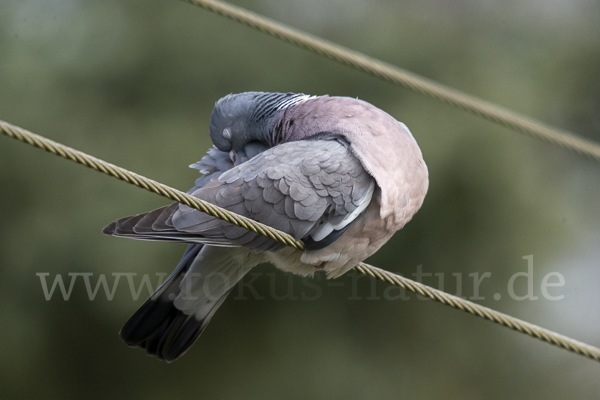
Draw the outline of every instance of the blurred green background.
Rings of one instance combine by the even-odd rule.
[[[0,7],[0,118],[186,191],[198,174],[186,166],[202,157],[209,146],[208,122],[214,102],[225,94],[250,90],[300,92],[358,97],[377,105],[408,125],[421,146],[430,170],[430,191],[421,212],[370,260],[373,265],[409,276],[418,270],[438,274],[423,281],[456,294],[459,277],[463,297],[475,297],[472,274],[492,273],[479,287],[480,303],[600,346],[600,189],[600,164],[543,142],[507,130],[437,102],[341,66],[180,1],[68,1],[2,0]],[[88,399],[249,398],[503,399],[507,398],[596,399],[600,393],[599,364],[430,301],[384,299],[386,286],[349,274],[335,281],[300,279],[263,266],[245,280],[265,299],[257,299],[247,287],[226,301],[200,339],[184,357],[169,366],[123,344],[116,333],[148,294],[134,301],[123,277],[111,302],[101,291],[91,302],[79,277],[68,302],[58,292],[47,302],[37,273],[47,273],[50,285],[58,273],[69,283],[68,273],[93,273],[92,286],[102,273],[113,283],[113,273],[137,273],[136,287],[143,274],[170,273],[184,249],[184,245],[140,242],[102,236],[101,229],[114,219],[165,205],[166,200],[2,136],[0,142],[0,398]],[[596,140],[600,140],[600,2],[592,0],[513,1],[257,0],[236,3],[278,20]],[[506,291],[511,275],[527,271],[524,256],[534,254],[533,290],[537,300],[514,300]],[[542,280],[550,272],[562,273],[566,285],[549,289],[551,296],[565,295],[555,302],[541,295]],[[527,293],[525,278],[516,279],[516,294]]]

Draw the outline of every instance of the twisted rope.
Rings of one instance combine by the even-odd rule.
[[[232,212],[173,188],[87,154],[21,128],[0,120],[0,129],[2,133],[10,137],[26,143],[108,175],[159,195],[196,209],[212,216],[297,249],[303,251],[303,243],[290,235],[258,222]]]
[[[302,242],[285,233],[216,206],[175,189],[69,147],[0,120],[0,132],[12,138],[39,148],[88,167],[167,198],[189,206],[214,217],[218,218],[300,250],[304,249]],[[600,363],[600,349],[521,320],[469,301],[364,263],[360,264],[353,268],[358,272],[383,281],[420,295],[428,297],[438,302],[504,326]]]
[[[253,28],[281,40],[330,59],[375,77],[415,91],[446,103],[516,131],[536,137],[600,161],[600,144],[567,131],[551,127],[539,121],[438,83],[406,70],[383,62],[339,45],[290,27],[239,7],[217,0],[184,0],[190,3]]]
[[[522,320],[436,289],[423,284],[364,263],[360,264],[353,268],[358,272],[372,277],[417,294],[427,297],[440,303],[496,323],[563,349],[596,361],[600,363],[600,349]]]

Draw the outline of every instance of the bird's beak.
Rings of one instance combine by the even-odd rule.
[[[248,161],[249,157],[247,156],[243,150],[238,152],[236,152],[232,149],[229,154],[230,156],[231,161],[233,162],[234,166],[236,166],[245,162]]]

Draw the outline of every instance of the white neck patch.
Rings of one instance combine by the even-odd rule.
[[[319,97],[312,95],[299,94],[292,97],[288,98],[287,98],[276,104],[275,104],[274,108],[277,110],[282,110],[291,106],[294,106],[302,103],[310,99],[313,99]]]

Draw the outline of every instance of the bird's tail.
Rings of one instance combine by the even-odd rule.
[[[194,342],[203,331],[214,314],[235,285],[256,263],[249,260],[252,256],[248,250],[241,248],[220,248],[198,244],[189,245],[177,267],[156,292],[137,310],[120,331],[120,336],[128,345],[145,349],[149,354],[170,362],[182,355]]]

